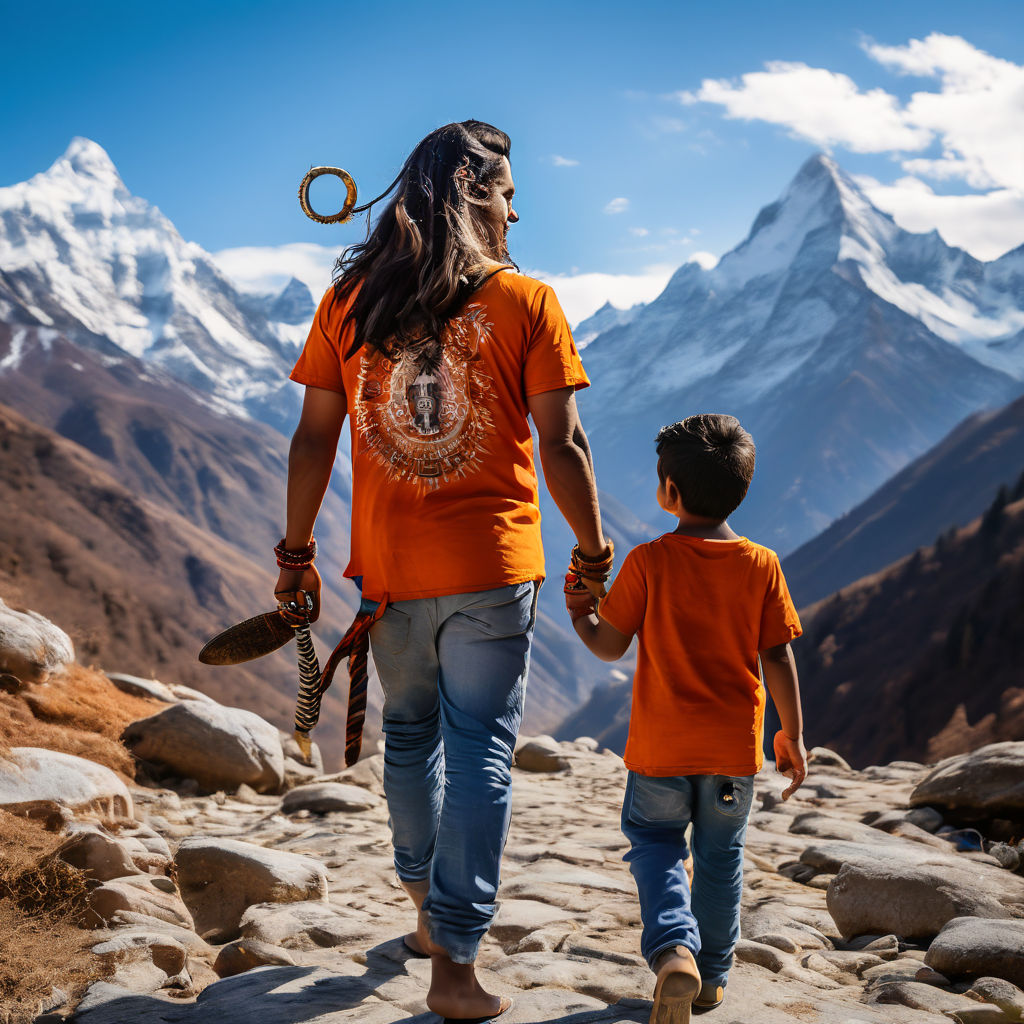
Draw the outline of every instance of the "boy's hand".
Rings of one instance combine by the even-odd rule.
[[[565,577],[564,595],[567,609],[573,622],[582,617],[596,612],[596,601],[589,589],[584,586],[581,578],[570,570]]]
[[[807,753],[801,735],[794,739],[788,736],[781,730],[775,734],[773,744],[777,770],[791,779],[791,783],[782,794],[782,800],[787,800],[804,782],[807,772]]]

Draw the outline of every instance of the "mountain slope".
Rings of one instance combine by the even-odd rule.
[[[803,612],[805,635],[796,645],[809,741],[829,746],[857,764],[878,764],[895,757],[931,761],[989,743],[1024,736],[1024,638],[1019,625],[1024,597],[1024,475],[1010,492],[1004,488],[982,517],[874,575],[861,580]]]
[[[747,239],[709,271],[689,263],[678,270],[660,297],[596,338],[586,348],[586,365],[594,386],[578,396],[602,487],[623,498],[640,519],[656,520],[653,438],[660,426],[698,411],[726,411],[739,416],[759,444],[759,466],[748,498],[736,516],[735,526],[785,554],[817,533],[976,410],[1002,404],[1024,391],[1024,357],[1014,339],[1024,323],[1019,252],[984,265],[934,235],[912,235],[877,210],[831,160],[817,156],[806,163],[780,200],[761,211]]]
[[[1015,477],[1024,467],[1024,397],[998,410],[978,413],[968,418],[938,444],[895,475],[866,500],[785,559],[784,567],[793,597],[800,606],[817,601],[867,573],[874,572],[934,540],[941,531],[967,524],[986,508],[1002,483]]]

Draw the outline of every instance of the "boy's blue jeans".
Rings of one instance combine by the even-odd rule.
[[[531,581],[476,593],[400,601],[391,604],[370,631],[371,648],[384,693],[385,764],[383,781],[389,809],[397,875],[405,882],[429,881],[429,895],[423,907],[429,916],[431,937],[457,963],[472,963],[495,912],[501,859],[510,819],[509,792],[513,754],[522,714],[536,610],[538,583]]]
[[[640,950],[652,969],[659,954],[675,945],[687,946],[695,956],[704,984],[725,986],[739,932],[744,842],[754,785],[754,776],[695,775],[672,777],[652,777],[629,772],[622,812],[622,830],[632,847],[625,856],[637,885],[643,924]],[[693,825],[694,886],[692,896],[684,867],[688,852],[684,832],[691,821]]]

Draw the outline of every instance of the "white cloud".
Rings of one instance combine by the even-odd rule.
[[[572,167],[579,166],[579,161],[574,159],[565,157],[554,153],[550,158],[553,165],[557,167]]]
[[[569,322],[574,326],[591,315],[607,302],[621,309],[625,309],[639,302],[648,302],[659,296],[676,267],[666,265],[648,267],[642,274],[608,274],[604,273],[556,274],[535,270],[526,272],[553,287]]]
[[[636,237],[644,237],[649,235],[649,229],[642,227],[630,227],[629,232]]]
[[[831,70],[778,61],[766,64],[765,70],[742,75],[739,81],[705,80],[697,91],[675,94],[681,104],[712,103],[723,107],[726,117],[769,122],[787,128],[791,134],[826,148],[841,147],[857,153],[892,153],[907,176],[887,186],[876,181],[866,189],[870,197],[905,227],[918,231],[938,228],[945,238],[982,258],[992,258],[1024,241],[1024,67],[979,50],[964,38],[936,33],[892,47],[867,40],[861,45],[869,57],[895,73],[931,80],[935,87],[914,92],[906,102],[880,88],[862,92],[850,78]],[[975,191],[966,195],[939,195],[923,179],[935,182],[961,182]]]
[[[310,243],[292,243],[274,247],[241,247],[222,250],[212,255],[223,272],[245,291],[260,293],[277,293],[294,277],[306,284],[317,303],[331,283],[333,266],[342,249]]]
[[[908,124],[903,117],[896,98],[880,89],[861,92],[853,81],[845,75],[800,63],[774,61],[766,64],[766,70],[742,75],[739,84],[725,80],[705,79],[696,94],[679,94],[683,103],[704,102],[722,105],[728,118],[765,121],[787,127],[795,135],[827,148],[839,144],[857,152],[882,152],[890,150],[920,150],[932,140],[931,131]]]
[[[925,183],[913,177],[904,177],[890,184],[883,184],[870,177],[859,177],[858,182],[874,204],[891,215],[906,230],[917,232],[938,230],[947,243],[964,248],[978,259],[991,260],[1024,242],[1024,191],[999,188],[988,192],[956,195],[937,194]]]
[[[612,215],[624,213],[628,210],[630,203],[628,198],[622,197],[616,197],[609,201],[604,208],[604,213]]]
[[[691,254],[687,261],[696,263],[706,270],[710,270],[718,264],[719,257],[707,251],[698,251]]]

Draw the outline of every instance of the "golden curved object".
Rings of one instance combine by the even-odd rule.
[[[357,190],[354,180],[348,172],[340,168],[328,166],[312,167],[302,180],[299,187],[298,196],[301,207],[306,216],[317,222],[326,224],[337,223],[346,223],[350,218],[350,214],[357,201]],[[324,174],[334,175],[342,180],[346,187],[347,193],[346,200],[342,208],[338,213],[331,215],[322,215],[313,210],[309,202],[308,192],[312,181]]]

